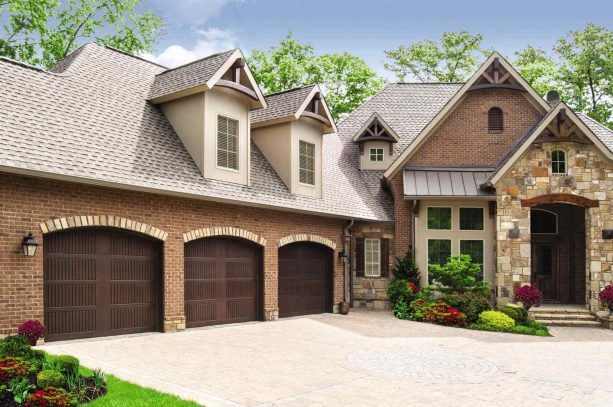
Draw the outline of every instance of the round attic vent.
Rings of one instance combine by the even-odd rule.
[[[547,102],[552,105],[557,104],[560,100],[560,95],[557,91],[553,90],[551,90],[547,93],[546,98]]]

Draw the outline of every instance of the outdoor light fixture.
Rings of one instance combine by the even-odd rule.
[[[35,255],[38,245],[31,232],[28,235],[23,238],[22,244],[24,251],[25,256],[32,257]]]
[[[338,254],[339,259],[343,262],[345,262],[347,258],[347,255],[344,249],[342,249]]]

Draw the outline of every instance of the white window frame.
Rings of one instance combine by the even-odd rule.
[[[309,187],[316,187],[317,182],[316,177],[316,158],[317,154],[316,151],[317,147],[316,144],[309,141],[299,139],[298,142],[298,180],[299,184]],[[300,144],[302,142],[313,145],[313,184],[311,184],[300,181],[300,172],[302,169],[300,166],[300,159],[301,155],[300,150]],[[305,168],[304,171],[311,171]]]
[[[364,238],[364,277],[381,277],[381,239],[377,238]],[[369,248],[372,254],[376,254],[376,260],[371,256],[372,261],[368,261]],[[376,246],[376,252],[371,250]],[[372,243],[375,243],[375,246],[372,246]]]
[[[369,149],[369,161],[372,162],[382,162],[386,159],[385,158],[384,148],[380,147],[373,147]],[[373,152],[376,159],[374,160],[372,159],[373,157]],[[380,160],[377,158],[381,158]]]
[[[426,226],[426,230],[441,231],[453,231],[454,229],[454,208],[451,206],[431,206],[433,205],[426,207],[425,220]],[[429,208],[446,208],[450,209],[451,213],[450,224],[450,228],[448,229],[433,229],[429,228],[428,221],[428,214]]]
[[[233,172],[240,172],[241,142],[240,132],[241,126],[240,128],[241,123],[239,119],[226,114],[218,113],[216,115],[217,120],[215,124],[216,128],[215,134],[215,158],[216,168],[221,170]],[[219,145],[218,144],[219,140],[219,136],[218,125],[220,117],[229,119],[237,121],[237,169],[221,166],[219,165],[218,158]]]
[[[464,232],[483,232],[485,229],[485,208],[478,206],[462,206],[458,207],[458,230]],[[482,228],[480,229],[462,229],[461,224],[461,210],[463,209],[481,209],[482,213]],[[479,240],[477,239],[464,239],[467,240]]]
[[[551,151],[551,171],[552,175],[567,175],[568,173],[568,160],[567,156],[568,156],[567,152],[561,149],[556,149]],[[559,163],[563,162],[565,171],[563,172],[554,172],[554,166],[553,153],[555,152],[559,152],[563,154],[563,161],[555,160],[557,161],[554,162]]]

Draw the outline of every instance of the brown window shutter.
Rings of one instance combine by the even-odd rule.
[[[381,277],[389,277],[389,245],[390,239],[381,239]]]
[[[356,268],[356,277],[364,277],[365,273],[364,271],[365,267],[364,262],[365,258],[364,247],[364,238],[356,238],[355,244],[356,246],[356,262],[355,260]]]

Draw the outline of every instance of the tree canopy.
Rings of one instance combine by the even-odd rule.
[[[0,0],[0,18],[2,33],[0,37],[0,55],[19,60],[24,62],[49,68],[87,41],[94,41],[111,46],[126,52],[136,54],[150,50],[159,38],[164,22],[151,11],[138,12],[142,0]]]
[[[297,41],[291,32],[277,44],[266,50],[255,49],[247,60],[256,80],[267,93],[278,92],[319,82],[326,94],[326,99],[334,119],[338,119],[354,110],[366,99],[382,88],[384,82],[361,58],[347,53],[337,53],[316,55],[314,48],[311,44]]]
[[[431,40],[420,41],[407,46],[402,45],[394,50],[384,51],[389,61],[384,64],[385,68],[394,73],[399,81],[412,80],[416,79],[422,82],[456,82],[466,80],[476,69],[481,56],[486,52],[481,45],[484,37],[480,34],[473,35],[464,30],[457,32],[445,32],[438,43]]]

